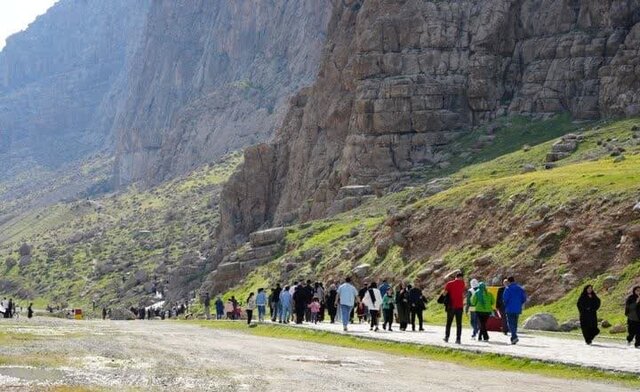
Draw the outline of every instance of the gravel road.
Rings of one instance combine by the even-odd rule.
[[[24,334],[24,339],[7,341],[0,345],[0,391],[44,390],[55,385],[92,387],[123,391],[133,387],[148,390],[239,391],[243,390],[264,391],[301,389],[319,391],[372,391],[376,390],[431,391],[509,391],[518,390],[547,392],[572,390],[589,391],[624,391],[620,386],[549,378],[534,375],[468,368],[460,365],[427,361],[304,342],[257,337],[231,331],[209,329],[183,323],[162,321],[75,321],[50,319],[13,322],[0,321],[0,344],[3,333]],[[30,361],[41,362],[39,367],[28,366]],[[21,362],[23,366],[12,365]]]

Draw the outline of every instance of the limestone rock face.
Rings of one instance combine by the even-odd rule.
[[[495,0],[477,1],[354,0],[334,1],[327,42],[316,83],[293,98],[286,118],[271,143],[248,149],[245,162],[223,191],[221,240],[227,243],[245,240],[247,234],[265,224],[272,225],[321,217],[336,209],[331,208],[341,188],[350,185],[370,185],[375,189],[395,187],[404,182],[412,169],[425,166],[443,167],[448,164],[450,142],[472,128],[503,114],[543,114],[567,111],[576,119],[597,118],[606,115],[629,115],[637,112],[640,26],[640,0]]]
[[[108,129],[110,97],[115,95],[121,86],[119,82],[126,70],[126,64],[138,41],[143,28],[149,1],[115,0],[111,1],[93,0],[77,1],[61,0],[25,30],[10,37],[5,48],[0,53],[0,162],[0,179],[26,171],[35,166],[54,168],[85,156],[105,146],[109,139]]]
[[[139,180],[152,184],[174,175],[182,173],[231,151],[267,140],[285,116],[289,97],[303,86],[312,82],[316,74],[331,8],[329,2],[313,0],[287,1],[241,0],[227,1],[193,0],[185,1],[159,0],[153,1],[140,47],[134,58],[121,104],[117,107],[113,129],[116,136],[116,155],[115,180],[120,186]]]

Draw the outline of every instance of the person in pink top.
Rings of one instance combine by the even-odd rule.
[[[311,321],[315,324],[317,324],[318,319],[318,315],[320,311],[321,305],[319,301],[318,297],[314,297],[312,301],[308,306],[310,310],[311,314]]]
[[[448,297],[447,318],[444,341],[448,342],[450,335],[451,325],[455,316],[456,324],[456,344],[461,344],[462,324],[462,318],[466,288],[463,278],[463,272],[458,272],[455,279],[447,282],[443,290],[442,294]]]

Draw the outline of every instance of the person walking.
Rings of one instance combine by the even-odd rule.
[[[356,303],[359,302],[358,293],[356,289],[351,283],[351,278],[346,276],[345,282],[339,286],[337,290],[336,303],[336,307],[340,309],[340,314],[343,326],[344,332],[348,331],[348,324],[350,319],[350,315],[353,308]]]
[[[203,301],[204,307],[204,311],[206,320],[210,320],[211,319],[210,310],[210,304],[211,300],[209,292],[206,292]]]
[[[466,293],[465,314],[469,315],[471,327],[472,327],[472,339],[475,338],[479,330],[479,327],[477,315],[475,307],[471,304],[471,300],[477,289],[479,284],[478,280],[474,278],[470,280],[470,287]]]
[[[250,325],[252,320],[253,312],[256,307],[256,300],[253,292],[251,292],[248,297],[246,302],[246,306],[245,308],[247,315],[247,324]]]
[[[498,289],[496,301],[496,307],[499,311],[500,317],[502,324],[502,331],[504,335],[507,335],[509,331],[508,328],[508,324],[505,310],[503,297],[504,295],[504,291],[508,285],[508,280],[505,278],[502,283],[502,286]]]
[[[448,342],[450,337],[450,333],[453,320],[455,317],[456,325],[456,344],[461,344],[462,324],[462,318],[466,288],[463,278],[464,277],[462,272],[458,272],[455,278],[447,283],[442,291],[442,295],[448,295],[448,300],[447,319],[446,324],[444,341]]]
[[[223,319],[224,313],[224,303],[220,295],[218,295],[215,302],[216,310],[216,319],[219,320]]]
[[[382,283],[380,284],[378,288],[383,296],[385,295],[391,286],[388,282],[387,279],[383,279]]]
[[[289,323],[289,319],[291,312],[291,307],[292,297],[290,291],[290,287],[286,285],[284,289],[280,293],[279,299],[279,303],[280,309],[278,315],[279,317],[278,322],[287,324]]]
[[[597,312],[601,304],[600,300],[593,289],[593,285],[586,285],[584,288],[577,302],[577,307],[579,311],[580,319],[580,325],[585,342],[587,345],[591,345],[592,341],[600,332],[598,325]]]
[[[391,287],[389,287],[386,292],[383,298],[382,304],[383,318],[384,318],[383,323],[383,328],[385,331],[388,324],[388,331],[392,332],[392,327],[394,312],[394,306],[395,300],[393,295],[393,291]]]
[[[399,329],[405,332],[409,321],[410,312],[409,303],[409,291],[404,282],[400,286],[396,294],[395,302],[398,315]]]
[[[363,302],[369,311],[370,319],[370,330],[379,331],[378,323],[380,312],[382,308],[383,301],[381,293],[377,286],[376,282],[372,282],[364,295]]]
[[[33,303],[30,303],[27,310],[27,316],[30,320],[32,318],[34,314],[33,307]]]
[[[266,308],[268,300],[264,288],[259,288],[256,297],[256,303],[258,311],[258,321],[260,322],[264,322],[265,317],[266,313]]]
[[[511,335],[510,339],[512,344],[517,344],[519,340],[517,333],[518,323],[519,317],[522,312],[523,306],[527,299],[525,291],[521,286],[516,283],[514,277],[511,276],[507,278],[509,285],[505,290],[503,296],[503,300],[508,321],[508,325]]]
[[[635,348],[640,348],[640,286],[635,286],[632,291],[631,295],[627,299],[625,303],[625,313],[627,320],[628,333],[627,340],[629,346],[635,338],[634,344]]]
[[[488,341],[489,337],[487,329],[487,322],[494,310],[495,300],[492,294],[488,291],[484,282],[478,283],[478,285],[476,290],[471,298],[471,306],[475,307],[475,311],[477,318],[477,322],[479,331],[478,334],[478,341]]]
[[[272,289],[271,294],[269,298],[270,304],[270,309],[271,321],[275,323],[278,318],[280,307],[280,294],[282,290],[280,283],[277,283],[275,288]]]
[[[298,324],[302,324],[305,318],[308,308],[309,301],[307,300],[308,292],[306,288],[300,283],[296,289],[293,296],[294,307],[294,311],[296,316],[295,323]]]
[[[329,290],[325,301],[331,324],[334,324],[337,312],[336,302],[337,292],[335,284],[331,284],[329,287]]]
[[[315,296],[312,301],[308,306],[310,310],[311,316],[311,321],[313,324],[317,324],[319,316],[320,308],[321,307],[319,299]]]
[[[425,299],[422,293],[422,290],[418,287],[418,283],[416,282],[415,286],[410,289],[408,295],[409,304],[410,310],[410,316],[412,328],[412,332],[416,330],[415,322],[417,317],[419,325],[419,331],[424,331],[423,324],[423,313],[426,307],[425,303]]]

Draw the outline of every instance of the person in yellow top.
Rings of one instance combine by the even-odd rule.
[[[489,341],[489,336],[487,330],[487,321],[493,312],[494,311],[495,299],[493,295],[488,291],[484,282],[481,282],[471,299],[471,305],[474,306],[479,322],[479,328],[478,341]]]

